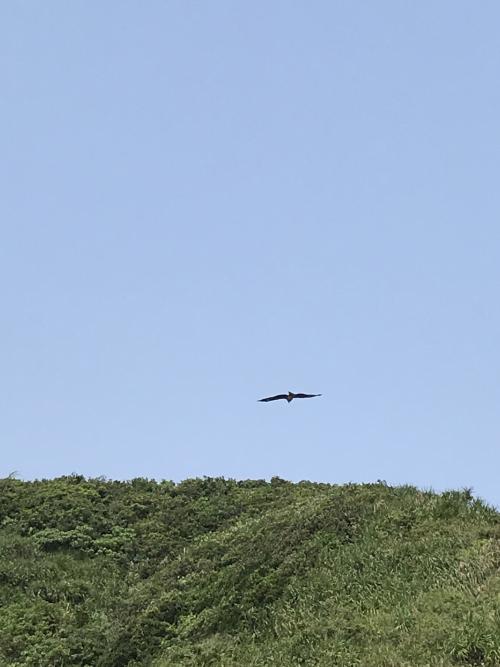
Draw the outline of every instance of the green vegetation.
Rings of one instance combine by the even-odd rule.
[[[142,479],[120,482],[72,476],[27,483],[9,477],[0,481],[0,664],[44,666],[221,666],[225,667],[314,666],[412,667],[470,665],[500,666],[500,515],[466,491],[438,495],[411,487],[391,488],[384,483],[338,486],[305,482],[294,484],[275,478],[271,482],[192,478],[179,484]]]

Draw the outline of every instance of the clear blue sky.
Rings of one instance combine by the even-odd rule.
[[[115,478],[150,477],[179,480],[194,476],[306,479],[338,483],[384,480],[440,489],[467,487],[493,504],[500,504],[500,82],[500,3],[445,0],[440,2],[360,1],[70,2],[3,2],[0,11],[0,474],[28,479],[74,473]],[[316,400],[262,404],[257,398],[289,390],[324,393]]]

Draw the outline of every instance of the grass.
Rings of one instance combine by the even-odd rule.
[[[119,482],[73,476],[27,483],[12,479],[0,480],[0,657],[7,665],[184,666],[267,667],[271,665],[406,667],[473,665],[500,666],[500,515],[466,490],[437,494],[410,487],[389,487],[385,483],[337,486],[304,482],[295,485],[276,478],[270,482],[215,479],[186,480],[180,484],[142,480]]]

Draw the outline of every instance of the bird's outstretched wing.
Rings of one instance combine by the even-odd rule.
[[[308,398],[322,396],[322,394],[312,394],[298,393],[293,396],[296,398]]]
[[[288,395],[286,394],[281,394],[273,396],[264,398],[259,400],[258,402],[266,402],[278,400],[283,399],[287,399]]]

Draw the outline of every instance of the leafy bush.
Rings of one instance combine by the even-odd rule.
[[[392,488],[385,483],[338,486],[305,482],[294,484],[281,479],[236,481],[219,478],[190,479],[178,484],[139,478],[126,482],[72,476],[26,483],[10,478],[0,481],[0,664],[50,666],[235,666],[297,665],[387,667],[479,665],[500,666],[500,515],[464,489],[439,495],[409,487]]]

